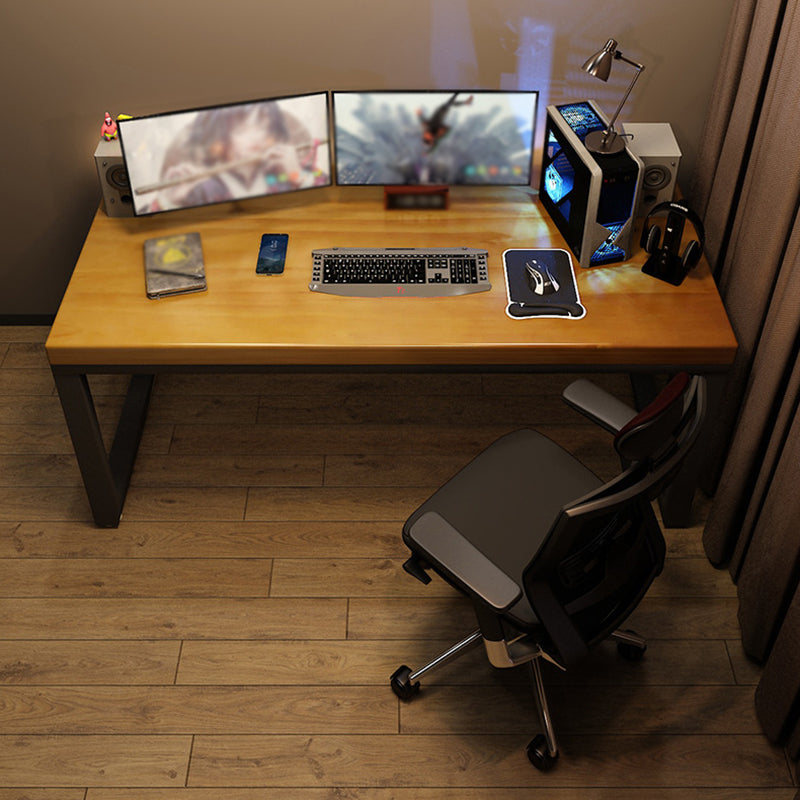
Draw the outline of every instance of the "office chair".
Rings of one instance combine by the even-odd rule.
[[[566,402],[614,434],[614,446],[621,460],[621,474],[606,483],[549,438],[527,429],[499,438],[439,489],[407,519],[402,537],[412,553],[403,568],[425,584],[431,582],[430,570],[471,598],[479,628],[423,667],[413,671],[404,664],[391,677],[392,690],[404,701],[418,694],[420,677],[460,656],[473,645],[483,642],[490,664],[503,669],[529,663],[543,732],[532,739],[527,748],[528,759],[541,771],[553,767],[559,751],[544,691],[539,659],[544,658],[564,670],[573,667],[598,643],[612,637],[622,657],[639,659],[647,645],[636,633],[619,630],[664,566],[665,543],[651,504],[675,475],[699,433],[705,409],[705,379],[680,372],[639,414],[584,378],[573,382],[562,393]]]

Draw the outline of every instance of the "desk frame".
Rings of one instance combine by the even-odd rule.
[[[363,366],[291,367],[207,366],[166,365],[116,368],[107,367],[52,365],[52,371],[95,523],[98,527],[116,528],[119,524],[145,424],[154,380],[157,373],[287,372],[294,371],[356,372],[361,371],[402,372],[553,372],[552,368],[485,365],[460,366],[437,365],[411,365],[402,367],[387,365]],[[666,527],[687,527],[690,523],[694,493],[702,467],[703,433],[700,440],[679,474],[659,499],[662,519]],[[111,374],[115,373],[131,374],[130,380],[110,450],[104,443],[88,378],[89,374]],[[674,365],[642,368],[621,365],[617,367],[606,367],[601,371],[629,373],[638,407],[644,406],[652,394],[648,376],[676,371]],[[713,409],[720,400],[724,378],[718,367],[695,368],[691,371],[705,376],[708,383],[708,407]],[[569,372],[599,372],[596,367],[570,365]]]

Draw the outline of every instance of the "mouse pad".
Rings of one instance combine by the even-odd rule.
[[[561,317],[571,319],[579,319],[586,315],[586,309],[581,305],[570,252],[562,249],[509,249],[503,253],[508,301],[506,313],[514,319],[537,317]]]

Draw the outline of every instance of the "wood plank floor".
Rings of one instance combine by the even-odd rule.
[[[630,665],[605,646],[569,675],[544,670],[563,753],[556,769],[544,775],[528,764],[524,747],[539,727],[525,671],[492,670],[479,650],[430,677],[414,703],[401,704],[388,688],[388,676],[400,663],[418,665],[475,626],[468,605],[439,581],[424,587],[402,571],[401,521],[440,483],[500,433],[533,425],[573,450],[603,476],[615,470],[606,434],[577,418],[558,398],[567,376],[357,374],[261,376],[159,375],[122,523],[113,531],[93,527],[45,355],[43,327],[0,327],[0,800],[531,800],[739,800],[790,800],[797,795],[790,763],[760,734],[752,703],[759,670],[745,660],[738,642],[735,587],[703,558],[700,541],[705,504],[699,502],[695,527],[668,531],[669,563],[630,623],[651,642],[644,661]],[[110,434],[126,383],[118,376],[92,378],[103,428]],[[623,375],[597,377],[616,392],[628,389]]]

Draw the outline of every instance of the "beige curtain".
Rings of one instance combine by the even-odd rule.
[[[718,565],[727,564],[738,587],[740,624],[746,653],[765,666],[755,698],[759,719],[770,740],[787,745],[791,757],[800,757],[800,412],[800,141],[800,0],[740,0],[735,4],[689,199],[704,221],[707,234],[707,252],[740,347],[727,380],[725,406],[716,420],[706,473],[716,494],[703,537],[709,560]]]

